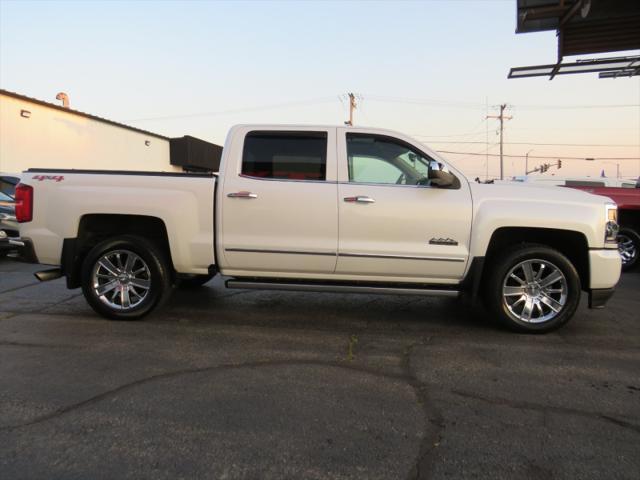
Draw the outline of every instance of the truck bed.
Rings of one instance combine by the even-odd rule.
[[[26,225],[24,236],[30,239],[35,247],[35,254],[41,264],[60,265],[63,244],[81,237],[87,224],[98,225],[116,221],[124,215],[134,215],[140,220],[128,228],[133,231],[144,224],[147,217],[161,222],[170,248],[172,262],[176,272],[191,274],[206,274],[211,266],[215,265],[213,216],[216,174],[130,171],[45,169],[31,169],[23,173],[22,180],[34,187],[33,221]]]

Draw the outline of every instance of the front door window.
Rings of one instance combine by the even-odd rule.
[[[431,160],[403,143],[378,135],[347,133],[347,144],[349,183],[364,183],[410,185],[428,185],[429,169]]]

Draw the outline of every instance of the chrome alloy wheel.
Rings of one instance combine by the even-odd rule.
[[[530,259],[517,264],[508,272],[503,283],[502,295],[504,305],[512,315],[518,320],[529,323],[540,323],[548,321],[556,317],[563,309],[568,297],[568,284],[564,274],[559,268],[547,260],[535,259]]]
[[[632,238],[622,233],[617,235],[617,240],[618,248],[622,261],[623,266],[630,263],[634,261],[638,254],[638,250]]]
[[[109,307],[116,310],[130,310],[139,305],[148,295],[151,285],[151,275],[149,267],[140,256],[128,250],[115,250],[107,253],[98,259],[93,268],[91,277],[93,290],[96,296]]]

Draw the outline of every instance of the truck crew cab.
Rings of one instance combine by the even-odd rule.
[[[463,175],[438,154],[405,135],[385,130],[353,127],[241,125],[231,128],[225,143],[219,175],[194,174],[32,169],[24,173],[17,191],[17,210],[23,247],[32,260],[58,267],[40,277],[65,276],[69,288],[81,287],[89,304],[100,314],[111,319],[139,319],[160,305],[176,282],[203,283],[217,273],[227,276],[226,287],[455,296],[466,293],[473,299],[482,298],[495,317],[513,329],[526,332],[546,332],[564,325],[575,313],[582,290],[588,293],[590,307],[603,307],[620,277],[621,260],[617,250],[616,205],[608,199],[574,190],[469,183]]]

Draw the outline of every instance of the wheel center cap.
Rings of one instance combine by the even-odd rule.
[[[526,288],[526,293],[530,296],[536,297],[540,296],[541,292],[541,287],[537,284],[529,284]]]
[[[118,280],[122,283],[128,283],[129,279],[129,276],[126,274],[122,274],[118,276]]]

